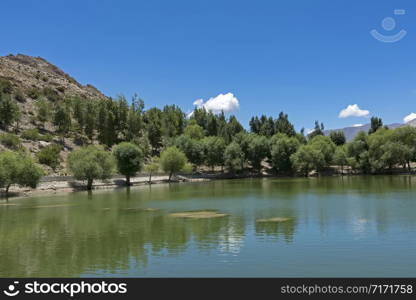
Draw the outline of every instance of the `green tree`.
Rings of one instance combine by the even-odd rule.
[[[144,103],[142,99],[138,98],[139,97],[135,94],[133,97],[131,106],[130,106],[127,117],[127,126],[126,139],[129,141],[133,141],[133,140],[138,138],[142,135],[143,125],[143,115]]]
[[[230,116],[228,123],[223,123],[222,116],[224,115],[220,115],[219,128],[219,135],[225,140],[226,144],[228,144],[232,141],[233,137],[239,133],[244,131],[244,127],[240,124],[235,116]]]
[[[188,160],[193,164],[197,166],[201,165],[204,161],[205,157],[204,152],[204,148],[203,143],[199,140],[193,139],[189,137],[190,136],[184,134],[180,136],[175,139],[175,145],[183,152],[184,152]]]
[[[368,173],[371,168],[369,160],[369,156],[368,149],[369,151],[368,139],[368,135],[364,132],[359,132],[352,141],[346,144],[346,147],[348,159],[348,163],[353,169],[360,170],[364,173]]]
[[[63,141],[65,136],[69,131],[70,131],[72,122],[71,117],[71,112],[70,107],[66,104],[58,104],[55,109],[54,120],[54,124],[57,128],[57,132],[61,135]]]
[[[184,131],[184,135],[185,135],[193,139],[199,140],[203,138],[204,136],[204,131],[202,127],[197,124],[192,122],[185,127]]]
[[[220,137],[214,136],[205,137],[202,141],[204,149],[206,163],[209,166],[214,170],[215,165],[222,166],[224,165],[224,155],[225,147],[226,147],[224,139]]]
[[[372,173],[376,173],[381,171],[387,167],[391,168],[393,164],[389,164],[391,163],[386,160],[382,158],[385,153],[384,145],[391,141],[392,134],[393,132],[391,130],[380,128],[370,135],[368,137],[368,148],[369,162]]]
[[[243,169],[245,160],[244,158],[244,154],[240,146],[237,142],[232,142],[225,148],[224,157],[224,161],[225,165],[228,169],[232,173],[241,171]]]
[[[140,148],[134,144],[127,142],[122,142],[114,147],[113,152],[116,159],[118,171],[122,174],[126,176],[126,183],[128,186],[131,185],[130,180],[131,176],[133,176],[142,169],[143,163],[143,158],[144,160],[143,154]]]
[[[251,118],[249,123],[250,129],[250,131],[253,133],[258,134],[260,133],[261,123],[258,117],[256,116]]]
[[[264,159],[269,155],[269,144],[267,139],[265,136],[253,134],[249,134],[244,136],[244,140],[242,142],[242,146],[240,143],[242,149],[245,154],[245,156],[248,160],[253,168],[258,171],[262,170],[261,169],[261,164]]]
[[[160,158],[160,164],[162,169],[169,174],[169,183],[171,180],[172,175],[182,170],[187,162],[187,160],[185,154],[176,147],[172,146],[173,147],[169,147],[162,152]]]
[[[37,111],[36,117],[38,121],[42,124],[42,127],[45,127],[45,123],[49,121],[50,121],[51,115],[51,106],[48,100],[44,97],[40,97],[35,103]]]
[[[80,132],[83,132],[84,129],[86,124],[86,116],[88,113],[86,110],[85,100],[78,97],[75,97],[71,99],[71,101],[73,112],[73,116],[77,123],[79,127]]]
[[[94,102],[95,101],[89,100],[86,104],[86,109],[87,113],[85,115],[85,133],[90,140],[92,141],[94,136],[94,134],[96,127],[97,117],[96,106]]]
[[[145,112],[144,117],[146,125],[146,129],[153,153],[158,153],[160,146],[161,148],[162,142],[162,112],[160,109],[156,108],[151,108]]]
[[[149,174],[149,184],[153,183],[152,182],[152,174],[156,173],[159,169],[160,168],[159,163],[159,158],[157,157],[153,157],[151,161],[144,167],[146,172]]]
[[[319,136],[315,136],[311,141],[310,139],[309,145],[313,148],[319,151],[323,154],[325,163],[325,166],[329,166],[332,161],[334,152],[335,152],[336,146],[329,137],[321,135],[317,135]]]
[[[114,171],[115,164],[113,156],[108,152],[99,147],[90,145],[70,153],[68,157],[68,169],[71,174],[78,180],[87,180],[87,189],[90,190],[92,189],[92,185],[94,180],[99,179],[103,180],[109,178],[113,175]]]
[[[308,139],[310,140],[314,138],[315,136],[324,135],[324,126],[322,122],[320,125],[318,121],[315,121],[315,125],[314,130],[310,133],[308,135]]]
[[[407,158],[406,164],[407,164],[408,171],[411,172],[411,167],[410,163],[416,160],[416,128],[411,126],[404,126],[398,128],[393,131],[392,140],[392,142],[396,143],[400,143],[408,147],[408,148],[410,152]]]
[[[291,155],[291,159],[293,166],[297,171],[305,176],[309,175],[310,171],[315,170],[318,172],[324,168],[325,164],[325,158],[323,154],[317,149],[310,145],[301,145],[297,152]]]
[[[127,125],[128,119],[129,107],[128,103],[126,99],[123,95],[118,95],[115,101],[115,125],[117,132],[125,136],[127,135]]]
[[[273,136],[273,142],[271,145],[271,162],[274,169],[278,172],[288,172],[292,171],[292,163],[290,159],[291,155],[295,153],[300,146],[300,143],[297,138],[293,137],[289,137],[285,134],[279,133]]]
[[[8,130],[8,127],[18,120],[20,116],[20,111],[18,106],[16,102],[9,94],[5,94],[0,92],[0,127],[4,129],[4,130]]]
[[[383,127],[383,123],[381,118],[375,117],[371,117],[371,128],[370,128],[368,133],[369,135],[375,133],[378,129]]]
[[[274,125],[275,129],[275,133],[280,133],[285,134],[290,137],[295,136],[296,132],[294,128],[293,124],[290,123],[288,119],[288,115],[283,113],[284,112],[280,112],[277,120],[276,120]]]
[[[333,142],[334,144],[338,146],[343,145],[346,143],[346,138],[344,132],[340,130],[336,130],[338,131],[331,131],[330,134],[330,138]]]
[[[175,105],[167,105],[163,107],[163,112],[161,115],[162,135],[168,138],[173,138],[182,134],[183,132],[185,121],[185,115],[179,107]]]
[[[334,155],[333,156],[333,163],[336,165],[341,167],[341,174],[343,174],[344,166],[348,164],[348,160],[346,148],[343,146],[338,146],[335,151]]]
[[[20,152],[2,151],[4,152],[0,152],[0,187],[5,188],[6,196],[8,195],[9,189],[11,185],[16,184],[20,186],[24,186],[28,187],[35,188],[43,175],[43,172],[41,168],[35,164],[31,158],[25,154]]]

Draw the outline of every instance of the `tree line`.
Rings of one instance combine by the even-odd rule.
[[[367,173],[391,172],[397,165],[411,172],[411,163],[416,160],[416,128],[405,126],[392,130],[384,126],[380,118],[372,117],[370,132],[361,132],[351,141],[347,143],[343,131],[331,131],[328,136],[324,136],[324,125],[316,120],[314,130],[306,135],[303,128],[298,133],[286,114],[281,111],[275,118],[268,116],[252,117],[249,123],[250,129],[246,130],[233,115],[228,117],[222,112],[217,114],[198,107],[188,117],[177,105],[166,105],[161,109],[154,107],[146,110],[142,99],[135,94],[129,103],[124,96],[97,100],[78,97],[58,97],[53,93],[40,92],[33,95],[35,104],[31,121],[37,132],[23,132],[20,137],[29,139],[42,138],[49,134],[61,137],[60,145],[52,139],[53,144],[42,149],[34,161],[17,144],[16,138],[9,133],[0,137],[0,142],[9,147],[13,144],[16,148],[0,153],[0,162],[15,154],[25,158],[21,161],[31,162],[36,170],[36,162],[55,168],[60,162],[59,154],[66,139],[72,138],[82,147],[68,155],[67,169],[78,179],[86,180],[89,189],[94,179],[105,179],[117,172],[126,176],[126,183],[130,185],[130,178],[143,169],[150,175],[160,169],[169,173],[169,180],[176,172],[201,170],[207,167],[211,170],[219,169],[232,173],[259,173],[265,171],[283,175],[308,175],[312,172],[322,173],[332,166],[338,166],[343,174],[345,167],[354,172]],[[5,131],[21,132],[19,125],[22,115],[17,104],[19,98],[6,86],[0,82],[0,126]],[[5,174],[6,163],[0,163],[0,185],[7,189],[12,184],[29,185],[11,178],[24,177]],[[53,132],[48,132],[46,124],[52,124]],[[15,169],[25,169],[16,165]]]

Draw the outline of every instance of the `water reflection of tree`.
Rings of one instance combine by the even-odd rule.
[[[264,236],[273,237],[277,239],[279,238],[283,238],[285,242],[289,243],[293,241],[294,235],[296,230],[297,220],[292,218],[288,220],[280,222],[256,222],[255,227],[256,234],[259,236]]]
[[[239,219],[226,218],[195,220],[185,220],[171,217],[163,212],[148,212],[122,209],[113,207],[86,209],[82,207],[72,207],[40,209],[25,208],[10,210],[6,213],[0,212],[0,276],[15,276],[19,277],[38,276],[43,277],[78,276],[84,273],[91,274],[104,271],[113,274],[122,274],[128,271],[133,260],[138,269],[146,266],[149,255],[177,255],[184,252],[191,238],[199,241],[198,245],[204,249],[204,242],[211,248],[228,242],[224,238],[227,234],[227,228],[238,228],[237,233],[233,231],[235,235],[242,235],[244,231],[244,224],[239,224]]]

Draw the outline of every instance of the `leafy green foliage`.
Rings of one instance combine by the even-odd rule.
[[[8,94],[0,93],[0,127],[7,131],[8,127],[18,120],[20,116],[20,111],[18,106],[15,100]]]
[[[225,165],[231,173],[232,172],[237,172],[241,171],[244,167],[245,157],[244,159],[244,154],[240,146],[237,142],[231,142],[226,148],[224,154],[224,161]]]
[[[20,138],[17,135],[9,133],[5,133],[0,135],[0,143],[5,146],[9,148],[14,150],[18,150],[22,147]]]
[[[292,163],[290,159],[291,155],[295,153],[300,146],[300,143],[297,138],[293,137],[289,137],[284,134],[280,133],[273,136],[273,141],[271,145],[271,162],[274,169],[278,172],[288,172],[292,171]]]
[[[126,142],[122,142],[113,148],[113,154],[116,159],[118,171],[122,174],[126,176],[126,184],[130,186],[130,177],[133,176],[142,169],[143,163],[143,154],[140,148],[134,144]]]
[[[204,131],[202,127],[195,123],[190,123],[184,130],[184,135],[189,137],[193,139],[199,140],[203,138],[204,136]]]
[[[195,139],[192,138],[185,134],[180,136],[175,139],[175,145],[183,152],[184,152],[188,160],[193,164],[197,166],[201,165],[204,161],[205,157],[204,152],[204,145],[202,141]]]
[[[182,170],[187,162],[186,155],[176,147],[172,146],[173,147],[169,147],[162,152],[160,158],[160,165],[163,170],[168,173],[169,173],[169,182],[171,179],[172,175]]]
[[[99,147],[90,145],[92,146],[81,147],[80,149],[70,153],[68,157],[68,170],[76,179],[81,180],[87,180],[87,189],[90,190],[92,189],[93,180],[98,179],[105,179],[109,178],[113,175],[114,171],[115,165],[114,157],[110,153]]]
[[[205,161],[207,165],[213,168],[216,166],[223,166],[224,164],[224,153],[226,145],[224,139],[220,137],[216,136],[208,136],[210,137],[205,137],[202,141],[205,157]]]
[[[334,144],[338,146],[343,145],[346,143],[346,138],[344,132],[340,130],[336,131],[331,131],[330,134],[330,138]]]
[[[60,153],[62,149],[62,146],[54,144],[45,147],[40,150],[36,155],[39,162],[40,163],[49,166],[54,170],[59,166],[60,162]]]
[[[11,185],[16,184],[20,186],[24,186],[28,187],[35,188],[39,182],[40,178],[43,176],[43,172],[41,168],[34,163],[32,159],[28,156],[22,153],[18,153],[9,151],[5,151],[0,153],[0,187],[5,188],[7,194]]]

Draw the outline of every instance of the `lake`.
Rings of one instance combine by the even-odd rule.
[[[226,180],[197,183],[169,184],[117,189],[33,197],[0,201],[0,277],[242,277],[416,277],[416,176],[355,176],[349,177],[254,179]],[[215,218],[194,219],[175,217],[169,214],[196,210],[214,210],[228,215]],[[268,218],[282,218],[277,222],[268,222]]]

